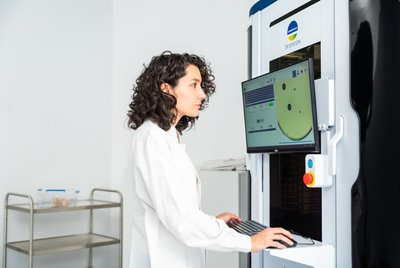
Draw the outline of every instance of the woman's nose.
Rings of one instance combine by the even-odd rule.
[[[201,87],[200,92],[199,99],[204,100],[206,98],[206,94],[205,94],[203,89]]]

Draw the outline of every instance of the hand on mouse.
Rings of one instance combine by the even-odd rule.
[[[276,241],[281,240],[285,242],[290,245],[294,244],[293,243],[291,239],[293,239],[292,235],[289,231],[282,228],[276,227],[278,228],[267,228],[264,230],[260,232],[255,235],[251,236],[252,246],[251,252],[257,252],[262,250],[268,247],[273,247],[281,249],[283,249],[287,247],[282,244]]]

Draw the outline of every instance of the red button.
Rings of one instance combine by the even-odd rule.
[[[304,184],[309,185],[313,183],[313,178],[312,174],[308,173],[305,173],[303,176],[303,180]]]

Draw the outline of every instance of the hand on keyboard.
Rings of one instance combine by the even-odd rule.
[[[261,231],[267,228],[267,226],[261,224],[255,221],[249,220],[243,221],[231,220],[227,222],[228,226],[232,228],[238,232],[244,234],[251,236],[256,234]]]
[[[222,213],[216,216],[216,218],[220,219],[227,223],[227,222],[232,221],[241,221],[240,217],[237,215],[229,212],[226,212]]]

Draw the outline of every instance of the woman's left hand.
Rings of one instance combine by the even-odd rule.
[[[227,222],[231,220],[236,221],[241,221],[240,217],[235,214],[227,212],[224,212],[224,213],[217,215],[216,218],[220,219],[227,223]]]

